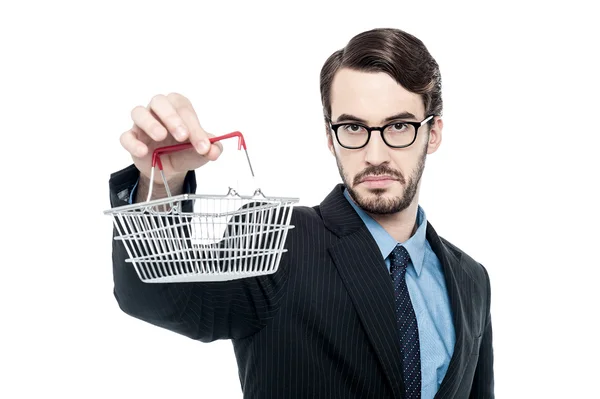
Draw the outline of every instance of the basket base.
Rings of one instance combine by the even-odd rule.
[[[172,283],[195,282],[207,282],[226,281],[267,275],[275,273],[278,270],[274,269],[274,270],[254,272],[227,272],[204,274],[199,273],[197,274],[187,274],[172,276],[159,277],[159,278],[144,279],[140,280],[145,283]]]

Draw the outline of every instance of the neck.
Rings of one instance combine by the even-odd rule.
[[[400,212],[394,214],[380,215],[367,213],[376,221],[396,240],[401,243],[407,241],[416,231],[418,227],[417,223],[418,201],[418,194],[409,207]]]

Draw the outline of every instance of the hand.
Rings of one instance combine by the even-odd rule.
[[[148,107],[138,106],[131,111],[133,127],[121,135],[120,140],[122,146],[131,154],[134,164],[143,176],[149,180],[152,164],[152,154],[156,148],[187,142],[191,142],[194,148],[184,150],[160,156],[165,176],[168,181],[180,179],[182,182],[188,170],[195,170],[210,161],[216,160],[222,152],[222,145],[218,142],[211,144],[208,138],[216,136],[206,132],[201,126],[191,102],[181,94],[172,93],[166,96],[160,94],[153,97]],[[154,179],[156,184],[164,184],[161,175],[157,172]]]

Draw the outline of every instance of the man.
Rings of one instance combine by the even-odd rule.
[[[438,66],[420,40],[399,29],[376,29],[356,35],[345,48],[330,55],[321,71],[321,91],[329,150],[336,159],[342,180],[318,206],[294,208],[285,254],[276,274],[223,282],[160,284],[143,284],[125,261],[127,256],[121,242],[113,241],[114,293],[123,312],[205,343],[224,338],[233,341],[244,398],[494,398],[492,333],[489,277],[483,266],[437,234],[418,203],[420,184],[427,154],[434,153],[442,142],[442,118],[441,78]],[[121,143],[131,154],[135,164],[110,176],[112,207],[145,200],[148,190],[151,153],[154,148],[190,140],[195,149],[164,156],[162,163],[173,193],[196,192],[195,169],[219,157],[223,147],[209,142],[188,99],[178,94],[154,97],[148,107],[137,107],[132,111],[133,128],[121,135]],[[162,180],[156,177],[154,198],[165,196]]]

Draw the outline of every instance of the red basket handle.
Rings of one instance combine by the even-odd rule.
[[[150,183],[147,199],[146,202],[150,201],[154,183],[154,177],[155,167],[158,166],[165,186],[166,192],[168,197],[171,197],[171,193],[167,181],[163,172],[163,168],[160,156],[164,154],[175,152],[190,148],[193,148],[193,144],[189,143],[183,143],[157,148],[155,149],[152,156],[152,163]],[[238,146],[238,150],[244,148],[252,176],[254,177],[254,174],[247,151],[245,140],[241,132],[237,131],[220,136],[208,138],[211,143],[213,143],[225,139],[235,137],[239,137]]]
[[[152,167],[158,166],[161,171],[163,170],[162,162],[160,160],[161,155],[179,151],[190,148],[194,148],[192,143],[184,143],[182,144],[178,144],[157,148],[154,150],[152,158]],[[238,146],[238,151],[243,147],[247,155],[247,149],[246,145],[245,140],[241,132],[236,131],[220,136],[208,138],[211,143],[213,143],[225,139],[235,137],[239,137]],[[250,166],[252,172],[252,168],[250,164]],[[252,174],[254,176],[253,171]]]

